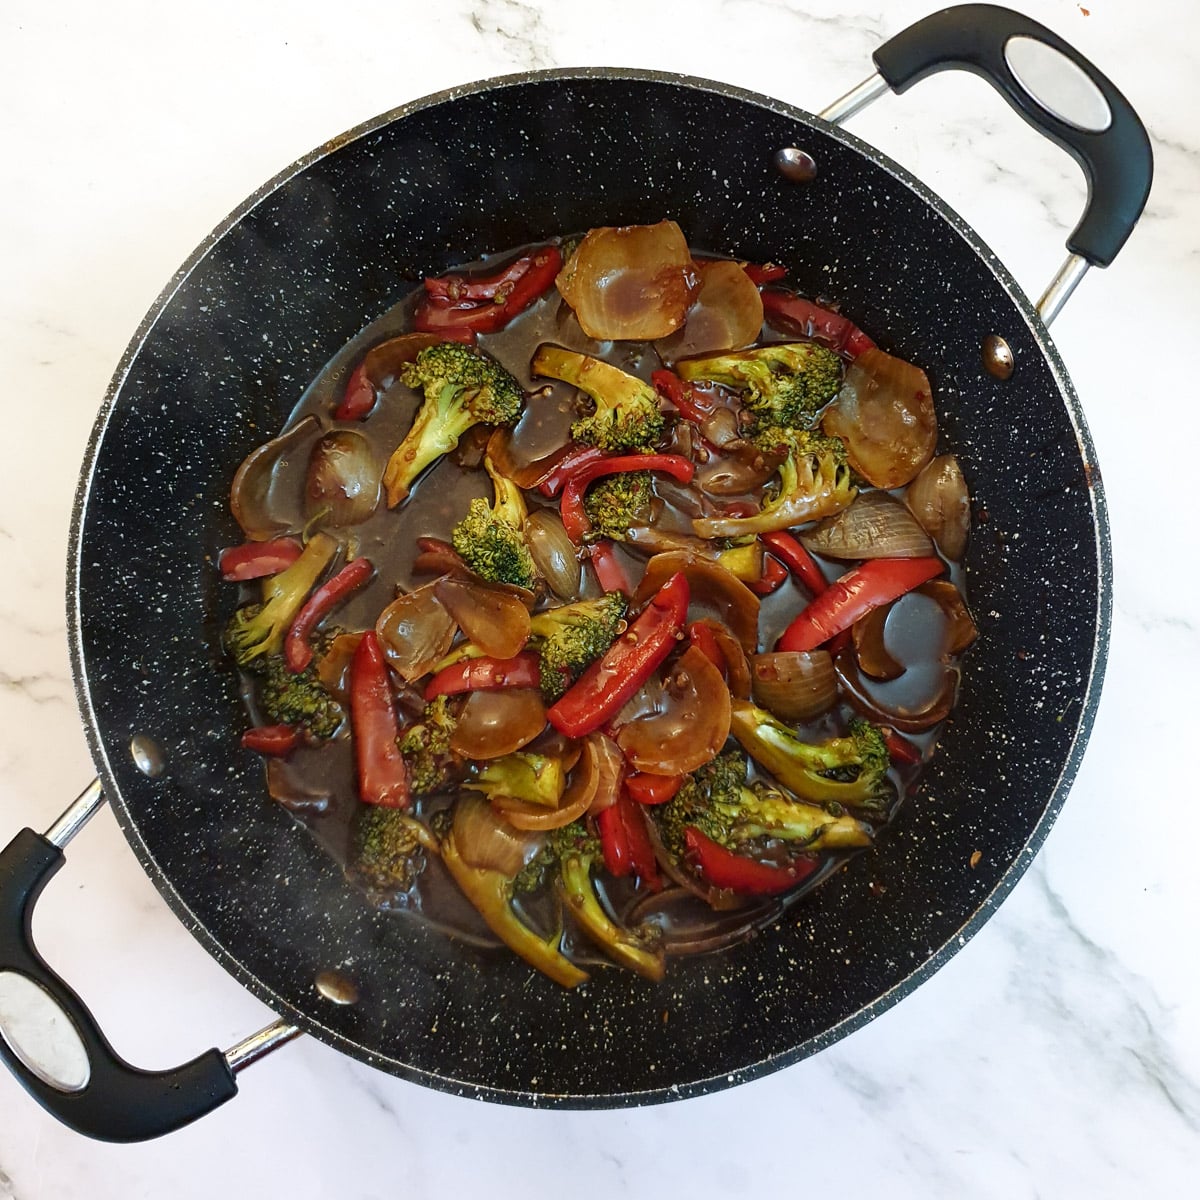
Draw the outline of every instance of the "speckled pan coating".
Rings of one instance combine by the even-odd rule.
[[[257,996],[316,1036],[389,1072],[462,1094],[529,1105],[606,1106],[661,1101],[724,1087],[797,1061],[869,1020],[933,972],[983,923],[1027,866],[1065,796],[1092,720],[1106,651],[1110,603],[1108,529],[1092,448],[1067,374],[1029,302],[978,237],[921,185],[870,147],[800,111],[761,96],[690,78],[615,71],[566,71],[506,78],[435,96],[382,117],[319,150],[266,186],[211,236],[169,285],[128,348],[96,425],[75,509],[68,604],[77,688],[94,755],[124,831],[164,897],[203,944]],[[306,385],[333,353],[428,271],[556,232],[674,216],[694,243],[750,258],[783,261],[801,290],[831,295],[886,348],[925,366],[936,390],[944,444],[959,453],[978,514],[967,565],[982,643],[968,655],[963,697],[927,781],[873,854],[860,857],[773,930],[721,956],[677,961],[658,987],[623,972],[599,972],[579,991],[561,991],[508,954],[486,955],[367,908],[305,832],[265,799],[260,762],[236,747],[244,720],[230,672],[219,662],[218,632],[233,602],[212,568],[217,548],[239,539],[226,505],[230,478],[241,457],[279,426]],[[810,150],[821,171],[811,186],[788,185],[772,168],[772,154],[786,144]],[[979,340],[993,330],[1008,338],[1018,363],[1006,384],[982,371]],[[313,979],[333,967],[357,981],[362,1002],[339,1009],[317,994]],[[138,732],[165,748],[166,772],[152,780],[136,771],[127,747]]]

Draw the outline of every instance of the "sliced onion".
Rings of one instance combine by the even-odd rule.
[[[541,839],[527,832],[520,832],[493,810],[486,800],[474,795],[461,795],[455,805],[452,829],[454,845],[463,861],[475,869],[496,871],[510,878],[518,874],[537,852]]]
[[[892,605],[874,608],[852,626],[852,635],[855,652],[861,670],[871,678],[881,681],[888,681],[898,678],[906,668],[888,652],[885,642],[885,627]]]
[[[297,527],[295,518],[299,516],[302,485],[299,473],[288,470],[290,464],[301,460],[302,449],[319,434],[320,424],[315,416],[308,415],[286,432],[256,448],[240,465],[231,485],[230,505],[233,515],[249,539],[262,542]],[[294,490],[294,496],[285,493]]]
[[[697,471],[694,482],[696,487],[706,494],[719,496],[740,495],[757,492],[772,478],[783,458],[783,454],[768,454],[744,440],[738,439],[726,445],[724,456],[715,457]]]
[[[555,595],[564,600],[571,601],[578,598],[581,580],[581,566],[574,546],[566,532],[559,517],[550,509],[539,509],[531,514],[524,523],[523,533],[538,571]]]
[[[969,499],[966,483],[955,455],[943,455],[935,458],[925,466],[909,486],[905,494],[905,501],[922,528],[934,539],[942,553],[952,561],[960,561],[965,550],[970,526]]]
[[[916,733],[927,730],[947,717],[952,709],[957,695],[959,675],[958,670],[947,667],[941,673],[939,687],[918,706],[889,705],[867,686],[851,649],[847,648],[839,653],[834,660],[835,670],[844,691],[853,706],[876,723],[890,725],[903,732]]]
[[[958,655],[970,646],[978,637],[978,630],[959,589],[949,580],[935,580],[920,586],[915,592],[933,599],[939,605],[948,622],[945,651],[949,655]]]
[[[376,630],[390,665],[409,683],[430,671],[437,662],[446,655],[453,641],[457,625],[436,598],[433,582],[397,598],[384,609],[377,621]]]
[[[291,812],[302,815],[316,816],[325,813],[330,806],[331,796],[327,790],[314,788],[301,777],[301,772],[281,758],[268,757],[266,761],[266,776],[268,793],[272,799]]]
[[[316,669],[318,678],[324,688],[343,704],[348,701],[348,674],[353,656],[363,635],[359,632],[342,634],[335,637],[326,653],[318,661]]]
[[[713,635],[725,661],[730,694],[737,699],[750,699],[752,685],[751,670],[747,656],[741,644],[724,624],[711,618],[704,618],[694,623],[708,629]]]
[[[412,570],[414,575],[425,574],[466,576],[468,572],[461,558],[450,543],[442,539],[430,537],[420,537],[416,540],[419,551],[413,562]]]
[[[471,642],[485,654],[499,658],[511,658],[522,650],[530,636],[530,614],[523,602],[510,593],[475,582],[446,575],[433,583],[435,597]]]
[[[750,345],[758,338],[763,322],[763,304],[758,288],[738,263],[724,260],[707,260],[694,263],[699,279],[699,291],[686,315],[684,328],[660,349],[668,359],[726,350],[734,350]]]
[[[815,527],[801,535],[802,542],[810,550],[835,559],[856,560],[931,556],[934,552],[933,543],[913,515],[904,505],[885,491],[860,492],[848,508],[819,522]]]
[[[507,478],[524,490],[533,489],[542,483],[575,448],[570,442],[565,442],[541,457],[523,462],[518,461],[513,448],[514,431],[500,426],[492,432],[487,443],[487,454],[499,474]]]
[[[754,655],[751,663],[753,701],[784,721],[803,721],[812,719],[829,710],[837,699],[837,682],[831,657],[827,651],[816,650],[807,652],[779,652]]]
[[[665,674],[663,688],[664,707],[660,712],[634,720],[619,729],[617,741],[628,763],[636,770],[653,774],[674,776],[688,773],[714,758],[728,740],[731,715],[730,695],[721,672],[697,646],[690,646],[681,657]]]
[[[378,506],[381,487],[381,468],[367,439],[355,430],[343,429],[327,433],[316,442],[310,454],[305,489],[305,510],[310,519],[320,518],[322,524],[337,527],[356,526],[372,515]]]
[[[825,410],[822,423],[825,434],[841,437],[846,444],[849,461],[854,470],[876,488],[891,489],[909,483],[933,456],[938,432],[930,385],[923,370],[874,347],[865,351],[848,367],[842,389],[832,404]]]
[[[690,586],[692,605],[709,606],[728,627],[748,654],[757,651],[759,598],[728,571],[712,562],[685,551],[671,551],[651,558],[635,594],[635,603],[642,606],[676,572],[684,572]]]
[[[647,813],[645,824],[656,861],[666,876],[681,888],[702,900],[715,911],[729,911],[747,907],[749,900],[724,889],[713,888],[701,882],[680,865],[665,848],[655,820]]]
[[[667,220],[657,224],[594,228],[586,235],[555,280],[559,291],[573,310],[585,334],[592,339],[651,340],[667,336],[682,326],[698,280],[685,237],[676,222]]]
[[[510,689],[490,691],[477,691],[470,694],[459,715],[458,721],[450,738],[450,748],[455,753],[474,760],[489,760],[517,751],[538,737],[546,725],[545,711],[540,692],[534,689]]]
[[[625,762],[620,748],[613,739],[600,732],[589,736],[588,741],[594,753],[598,777],[597,788],[588,810],[594,815],[616,804],[625,772]]]
[[[773,897],[758,899],[730,910],[716,911],[703,899],[686,887],[674,886],[659,893],[637,894],[634,902],[622,915],[622,924],[630,928],[648,922],[663,928],[663,948],[668,955],[683,955],[711,952],[742,941],[754,930],[783,912],[785,902]]]
[[[699,427],[702,434],[707,441],[717,448],[727,448],[733,443],[740,441],[742,436],[736,413],[730,408],[722,406],[714,409],[712,413],[704,418]]]

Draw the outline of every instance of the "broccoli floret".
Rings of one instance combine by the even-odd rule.
[[[652,516],[651,508],[653,497],[651,474],[645,471],[629,471],[600,478],[590,486],[584,497],[584,510],[592,526],[589,537],[593,540],[604,536],[623,542],[631,528],[649,526]]]
[[[700,537],[737,537],[786,529],[831,515],[847,507],[857,494],[846,458],[845,446],[841,439],[806,430],[787,429],[781,426],[771,426],[753,434],[754,440],[764,450],[785,450],[785,457],[778,468],[775,490],[764,502],[758,513],[747,517],[696,518],[693,529]]]
[[[628,603],[624,593],[612,592],[596,599],[586,600],[545,610],[531,617],[531,646],[539,655],[542,691],[548,702],[556,701],[583,670],[607,651],[621,631]]]
[[[338,548],[338,542],[328,534],[318,532],[308,542],[300,556],[284,572],[262,581],[262,603],[246,605],[236,611],[226,626],[224,637],[226,649],[239,665],[245,667],[260,656],[278,654],[281,650],[286,633],[313,588],[332,560]]]
[[[829,809],[795,799],[758,780],[752,787],[747,782],[747,759],[737,751],[728,751],[692,773],[671,800],[652,809],[664,847],[681,862],[686,854],[686,831],[690,826],[725,848],[736,853],[753,853],[753,843],[775,840],[797,843],[805,850],[868,846],[872,840],[872,827],[845,814],[834,804]]]
[[[652,451],[663,438],[665,423],[654,387],[604,361],[544,343],[534,355],[531,365],[532,375],[556,379],[573,385],[587,394],[595,402],[595,412],[571,425],[571,435],[577,442],[598,447],[609,452]]]
[[[332,738],[346,717],[343,708],[321,683],[317,669],[319,654],[301,673],[292,673],[282,655],[271,655],[255,660],[251,668],[259,678],[259,704],[267,724],[285,724],[303,727],[314,739]]]
[[[759,426],[780,425],[790,428],[808,427],[820,409],[834,397],[841,384],[841,361],[834,352],[814,342],[771,344],[713,356],[680,360],[673,369],[687,382],[715,382],[739,391],[745,408],[754,414]]]
[[[383,478],[390,508],[405,499],[419,474],[434,461],[455,448],[460,438],[476,424],[512,426],[519,418],[525,397],[518,381],[494,360],[476,350],[458,343],[444,342],[425,348],[412,363],[403,365],[400,373],[404,384],[423,391],[424,399],[405,438],[390,457]]]
[[[420,721],[409,728],[400,740],[400,749],[409,769],[410,785],[413,796],[425,795],[438,791],[449,783],[455,758],[450,751],[450,737],[457,723],[449,709],[449,696],[441,695],[426,704]]]
[[[851,721],[847,735],[812,744],[802,742],[791,729],[764,710],[748,702],[734,700],[731,732],[746,752],[786,788],[808,801],[841,805],[877,819],[885,815],[892,794],[886,775],[891,761],[882,732],[868,721],[857,718]]]
[[[661,944],[661,929],[648,923],[632,929],[621,926],[609,915],[595,889],[592,874],[594,867],[604,860],[600,843],[579,820],[550,833],[546,848],[558,861],[558,884],[568,909],[588,937],[616,962],[651,980],[660,980],[664,973],[664,954]]]
[[[507,797],[530,804],[543,806],[554,809],[565,791],[566,774],[560,757],[527,752],[515,752],[486,762],[463,787],[484,793],[490,801],[498,797]]]
[[[494,484],[495,501],[490,508],[484,499],[475,498],[470,502],[468,514],[452,531],[452,544],[471,571],[488,582],[504,583],[532,589],[537,579],[536,569],[522,530],[528,512],[522,491],[517,485],[497,471],[489,457],[485,455],[484,464]]]
[[[351,826],[348,872],[372,893],[398,894],[409,891],[426,865],[425,847],[432,843],[432,836],[418,820],[398,809],[373,805],[360,805]]]

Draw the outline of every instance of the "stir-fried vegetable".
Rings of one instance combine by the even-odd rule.
[[[592,229],[574,248],[545,243],[428,279],[407,306],[413,325],[332,370],[294,422],[245,458],[233,482],[230,505],[247,541],[221,551],[217,568],[238,596],[222,638],[250,704],[241,746],[263,757],[270,796],[305,823],[320,820],[323,845],[343,841],[345,876],[380,907],[417,910],[476,941],[492,936],[554,982],[572,988],[588,977],[575,958],[586,940],[592,958],[658,982],[671,955],[710,946],[711,910],[739,909],[742,935],[825,876],[841,856],[869,848],[913,783],[956,699],[960,656],[978,634],[960,586],[970,513],[965,481],[954,455],[932,458],[938,428],[925,372],[881,351],[846,316],[775,286],[785,267],[695,256],[676,223]],[[571,384],[581,396],[550,384],[525,394],[525,378]],[[405,434],[406,386],[421,402]]]

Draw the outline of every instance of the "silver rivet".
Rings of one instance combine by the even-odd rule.
[[[319,972],[315,979],[316,990],[326,999],[335,1004],[342,1005],[355,1005],[360,997],[358,986],[350,979],[336,970],[327,969]]]
[[[135,765],[144,775],[153,778],[161,774],[165,768],[165,758],[162,751],[155,741],[146,735],[138,734],[133,737],[130,742],[130,752]]]
[[[791,182],[800,183],[808,183],[815,179],[817,172],[816,162],[810,154],[796,147],[783,147],[774,154],[774,163],[778,171]]]
[[[1007,380],[1012,376],[1015,365],[1015,359],[1012,351],[1005,339],[996,334],[989,334],[983,339],[981,350],[984,367],[993,376],[1001,380]]]

